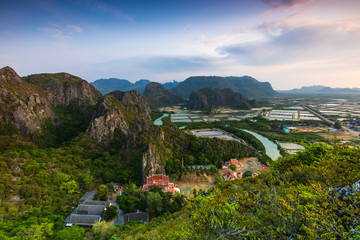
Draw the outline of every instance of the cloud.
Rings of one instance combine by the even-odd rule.
[[[314,0],[262,0],[263,2],[271,7],[276,8],[280,8],[284,7],[287,8],[296,7],[301,5],[305,5],[314,2]]]
[[[75,25],[69,24],[66,25],[62,24],[50,23],[50,27],[39,28],[38,30],[58,40],[65,41],[70,40],[72,37],[73,33],[80,33],[83,31],[81,27]]]
[[[155,56],[157,57],[152,57],[144,59],[140,63],[140,67],[143,68],[160,72],[178,72],[191,71],[205,69],[211,67],[213,61],[209,58],[193,56]]]
[[[68,23],[67,28],[75,32],[80,33],[82,32],[82,28],[74,25],[69,24]]]
[[[125,13],[120,9],[103,2],[98,0],[84,0],[85,5],[89,7],[98,11],[118,17],[130,22],[134,22],[134,17],[126,13]]]
[[[58,40],[66,41],[67,40],[71,39],[71,37],[69,35],[65,34],[63,30],[55,28],[47,27],[45,28],[39,28],[38,30]]]
[[[264,40],[247,43],[234,44],[220,47],[216,50],[230,58],[237,59],[241,64],[256,66],[273,65],[286,64],[311,60],[323,60],[325,59],[335,61],[342,59],[347,62],[355,56],[360,54],[360,47],[358,43],[360,38],[360,25],[351,20],[342,20],[326,22],[317,21],[301,22],[296,22],[284,20],[279,22],[268,22],[258,26],[257,30],[262,32],[266,36]]]

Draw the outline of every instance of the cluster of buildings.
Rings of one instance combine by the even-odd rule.
[[[63,221],[67,227],[73,226],[71,225],[76,225],[84,227],[92,227],[94,223],[102,221],[103,214],[107,207],[111,205],[111,203],[106,201],[94,201],[93,198],[95,197],[96,191],[91,191],[84,194],[79,201],[78,205],[68,217]]]
[[[225,180],[232,180],[240,178],[244,177],[243,176],[242,172],[237,172],[238,168],[243,168],[244,166],[241,162],[236,159],[230,159],[230,160],[226,162],[224,166],[222,167],[226,169],[226,170],[222,175],[222,176],[224,179]],[[263,164],[261,164],[261,168],[263,169],[270,170],[270,169],[267,165]],[[236,170],[234,171],[230,169],[231,164],[236,166]]]
[[[231,170],[230,167],[232,164],[236,166],[236,168],[240,168],[243,167],[243,164],[239,161],[236,159],[230,159],[230,160],[226,162],[224,167],[228,169],[227,170],[226,172],[222,174],[222,176],[224,179],[225,180],[233,180],[238,178],[242,178],[242,173],[240,172],[237,173],[237,172]]]
[[[147,177],[145,186],[144,184],[143,187],[143,191],[146,191],[150,189],[150,187],[155,186],[159,186],[163,188],[163,191],[168,192],[170,192],[174,194],[177,192],[180,192],[180,189],[176,188],[174,183],[170,183],[169,181],[169,177],[165,175],[161,174],[156,174],[158,175],[152,175],[148,177]]]

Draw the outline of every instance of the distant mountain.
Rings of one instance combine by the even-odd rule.
[[[98,89],[102,94],[106,94],[116,90],[125,91],[137,90],[140,94],[143,94],[146,85],[152,82],[146,79],[142,79],[134,83],[132,83],[129,81],[125,79],[111,78],[108,79],[99,79],[91,83],[94,87]],[[175,81],[171,82],[168,82],[163,84],[166,89],[172,89],[177,86],[179,82]]]
[[[91,84],[96,88],[103,94],[106,94],[116,90],[127,91],[136,90],[141,94],[143,91],[146,84],[150,82],[149,80],[140,80],[135,83],[136,84],[132,83],[125,79],[111,78],[107,79],[100,79],[93,82]]]
[[[163,84],[162,85],[167,89],[171,90],[175,88],[180,82],[174,80],[171,82],[167,82]]]
[[[224,106],[233,108],[242,109],[250,109],[256,106],[257,104],[256,100],[250,100],[242,94],[233,92],[230,88],[222,89],[216,89],[207,87],[209,88],[204,88],[194,92],[190,96],[188,106],[190,109],[209,110],[214,107]]]
[[[193,76],[180,83],[175,87],[174,91],[181,96],[185,98],[189,97],[191,93],[197,90],[208,87],[221,89],[230,88],[235,92],[239,92],[243,94],[248,97],[257,97],[272,96],[278,94],[273,89],[269,82],[260,82],[253,78],[248,76],[238,77],[230,77],[208,76]]]
[[[328,87],[321,85],[316,85],[312,86],[305,86],[299,89],[296,89],[279,91],[280,93],[305,94],[322,94],[320,93],[327,94],[359,94],[360,92],[360,88],[334,88]]]
[[[168,89],[167,89],[161,84],[156,82],[152,82],[147,85],[146,86],[144,92],[142,96],[148,103],[151,107],[158,107],[168,105],[172,105],[182,103],[186,102],[185,101],[184,99],[176,94],[172,91]]]
[[[135,82],[135,85],[139,86],[143,86],[144,87],[152,81],[145,79],[140,79],[142,80],[137,80],[139,81]]]

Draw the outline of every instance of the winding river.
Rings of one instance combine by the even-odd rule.
[[[162,118],[169,116],[169,114],[167,113],[163,113],[163,115],[155,120],[153,123],[156,125],[163,125]]]
[[[271,141],[267,138],[255,132],[248,130],[244,129],[240,129],[251,134],[256,137],[259,141],[261,141],[265,148],[266,152],[267,155],[273,160],[277,160],[277,158],[281,156],[276,144],[275,143]]]

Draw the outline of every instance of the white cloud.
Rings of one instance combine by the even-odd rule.
[[[83,31],[81,27],[69,24],[68,23],[67,28],[75,32],[80,33]]]

